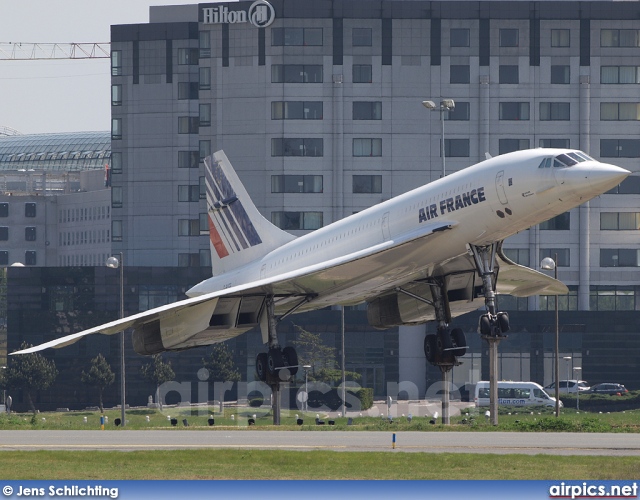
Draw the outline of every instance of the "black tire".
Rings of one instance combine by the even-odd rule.
[[[267,353],[259,353],[256,358],[256,370],[259,381],[265,382],[267,375]]]
[[[479,333],[483,336],[491,336],[492,333],[491,324],[488,314],[484,314],[480,317],[479,326]]]
[[[267,369],[269,374],[273,376],[277,376],[279,369],[284,366],[283,359],[282,351],[279,349],[270,349],[267,355]]]
[[[451,338],[455,348],[457,349],[451,351],[455,357],[463,357],[466,353],[466,338],[464,332],[459,328],[454,328],[451,332]]]
[[[432,364],[435,363],[437,354],[436,336],[432,334],[425,335],[424,344],[424,350],[425,356],[428,362]]]
[[[450,333],[447,329],[442,329],[438,331],[436,336],[437,348],[439,353],[443,354],[450,351],[447,350],[454,348]]]
[[[497,315],[497,320],[499,328],[502,334],[504,334],[508,332],[510,328],[509,320],[509,316],[507,312],[499,312]]]
[[[291,367],[289,370],[291,376],[295,376],[298,371],[298,363],[299,365],[298,356],[296,350],[291,346],[287,346],[282,350],[282,354],[284,359],[284,365]]]

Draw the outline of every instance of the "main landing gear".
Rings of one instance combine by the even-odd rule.
[[[282,348],[278,342],[276,327],[278,321],[275,316],[275,310],[273,297],[266,297],[266,325],[261,325],[264,338],[266,333],[268,349],[268,353],[259,353],[256,358],[256,370],[259,380],[268,384],[272,390],[272,399],[273,425],[280,425],[280,409],[281,405],[280,396],[280,384],[291,381],[298,371],[298,358],[296,350],[290,346]],[[306,300],[299,304],[306,302]]]

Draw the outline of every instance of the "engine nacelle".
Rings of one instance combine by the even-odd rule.
[[[367,314],[369,324],[376,328],[384,329],[395,326],[404,325],[412,325],[421,324],[435,319],[435,312],[433,307],[422,301],[400,292],[395,292],[376,298],[368,303]],[[430,287],[424,284],[416,284],[405,289],[411,293],[424,298],[428,300],[432,299]]]

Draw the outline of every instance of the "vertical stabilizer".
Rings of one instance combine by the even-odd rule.
[[[213,276],[218,275],[237,268],[262,257],[271,251],[296,238],[278,228],[262,216],[255,206],[223,151],[219,151],[205,159],[205,171],[207,206]]]

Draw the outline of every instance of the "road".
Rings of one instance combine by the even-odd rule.
[[[440,453],[444,452],[465,453],[577,455],[619,456],[628,455],[640,456],[640,434],[473,432],[398,432],[396,436],[396,448],[392,449],[392,432],[344,431],[274,431],[213,429],[201,430],[188,430],[168,429],[160,430],[50,431],[46,430],[26,431],[0,431],[0,451],[23,450],[116,450],[122,451],[168,449],[217,449],[224,448],[247,449],[263,449],[357,451],[415,452]]]

